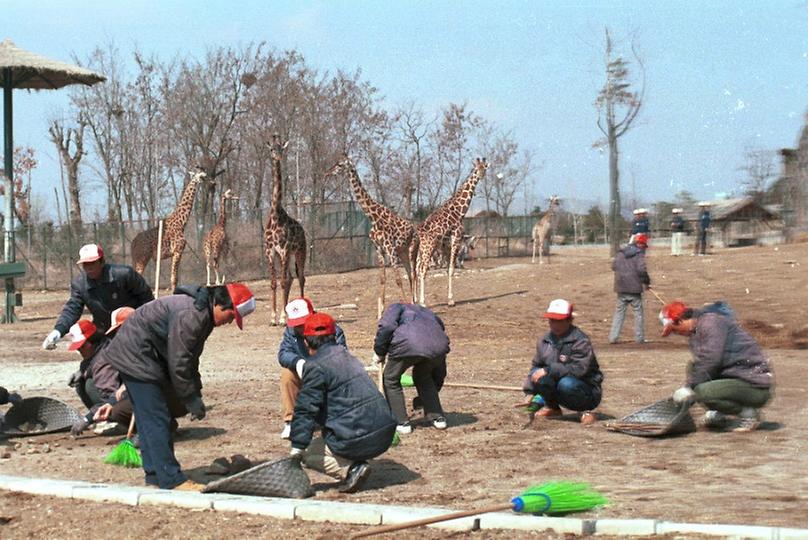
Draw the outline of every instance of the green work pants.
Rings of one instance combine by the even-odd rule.
[[[738,379],[719,379],[697,385],[694,389],[698,397],[698,401],[710,410],[716,410],[725,414],[738,415],[743,407],[761,408],[768,402],[772,394],[771,388],[762,388],[756,387],[745,381]]]

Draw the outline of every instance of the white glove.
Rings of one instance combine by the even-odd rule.
[[[51,332],[50,332],[43,342],[41,347],[46,350],[54,350],[56,347],[56,343],[60,340],[61,336],[61,332],[55,329]]]
[[[381,366],[385,363],[386,357],[379,357],[379,355],[374,352],[372,359],[372,362],[374,365]]]
[[[679,404],[686,403],[691,404],[696,401],[696,394],[690,387],[684,386],[675,391],[672,397],[675,403]]]
[[[299,378],[302,379],[303,375],[303,368],[305,364],[306,361],[303,359],[298,359],[296,362],[295,366],[295,370]]]
[[[294,459],[302,459],[303,457],[304,450],[299,448],[294,448],[293,446],[290,451],[290,457]]]

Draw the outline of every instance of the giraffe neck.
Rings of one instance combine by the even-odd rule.
[[[348,177],[356,198],[357,202],[369,219],[374,222],[378,216],[378,211],[381,205],[373,200],[363,186],[356,171],[355,167],[349,165],[348,170]]]
[[[475,167],[472,171],[467,179],[451,200],[451,204],[448,206],[453,210],[458,210],[463,216],[468,211],[476,189],[477,185],[484,175]]]
[[[281,160],[278,158],[272,157],[273,186],[270,210],[270,214],[271,218],[277,221],[279,216],[279,211],[281,207],[282,193],[282,173]]]
[[[176,209],[166,220],[178,224],[181,230],[183,229],[189,217],[194,203],[196,191],[200,182],[193,177],[188,183],[183,191],[180,201]]]
[[[227,197],[222,196],[220,200],[220,212],[217,223],[220,227],[224,228],[226,224],[227,202]]]

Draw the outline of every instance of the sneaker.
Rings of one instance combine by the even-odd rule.
[[[432,424],[436,429],[443,430],[447,428],[447,422],[445,418],[446,417],[441,416],[436,418],[432,421]]]
[[[710,429],[718,429],[723,428],[726,424],[727,419],[725,415],[719,411],[713,410],[707,410],[702,418],[700,422],[703,427]]]
[[[355,463],[351,466],[345,479],[343,486],[339,488],[339,491],[343,493],[352,493],[358,490],[361,485],[370,473],[370,468],[367,462],[363,461],[360,461]]]
[[[291,430],[291,423],[289,422],[285,422],[284,427],[280,435],[281,439],[287,440],[290,438]]]
[[[127,431],[126,427],[116,422],[102,421],[95,424],[93,431],[95,434],[103,436],[108,436],[125,435]]]
[[[408,422],[404,422],[406,423],[399,424],[396,428],[396,432],[400,434],[410,434],[412,431],[412,427],[410,423]]]
[[[586,426],[594,424],[597,420],[596,414],[590,411],[585,411],[580,414],[580,423]]]
[[[545,417],[557,417],[562,415],[562,411],[559,407],[543,406],[537,413],[538,416]]]
[[[412,402],[412,406],[413,410],[418,410],[423,409],[423,404],[421,399],[420,396],[417,396],[413,398]]]
[[[731,430],[735,432],[750,432],[756,430],[760,424],[760,417],[757,410],[753,408],[745,408],[740,413],[735,424]]]
[[[204,488],[204,484],[199,483],[189,479],[184,482],[174,487],[173,490],[180,491],[185,491],[200,492]]]

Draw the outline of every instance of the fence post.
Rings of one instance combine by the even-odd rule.
[[[44,226],[42,230],[43,252],[43,268],[42,272],[43,280],[43,289],[46,290],[48,289],[47,284],[47,268],[48,264],[47,259],[48,243],[48,239]]]

